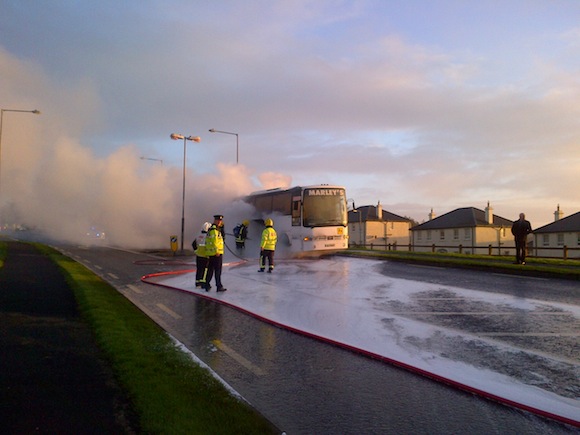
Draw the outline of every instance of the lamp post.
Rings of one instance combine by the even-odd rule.
[[[209,130],[209,132],[214,133],[221,133],[225,134],[234,135],[236,136],[236,164],[240,163],[239,162],[239,137],[238,133],[228,132],[224,131],[216,130],[212,128],[212,129]]]
[[[170,135],[170,139],[177,140],[183,140],[184,146],[183,172],[182,202],[181,228],[181,250],[183,254],[184,248],[184,235],[185,221],[184,217],[185,203],[185,186],[186,152],[186,143],[189,139],[189,141],[200,142],[201,138],[197,136],[196,137],[190,136],[186,136],[174,133]]]
[[[8,109],[0,109],[0,193],[1,191],[1,154],[2,134],[3,118],[4,112],[16,112],[27,113],[38,114],[42,113],[38,110],[30,110]],[[2,224],[1,211],[1,203],[0,205],[0,228]],[[1,194],[0,197],[1,199]]]

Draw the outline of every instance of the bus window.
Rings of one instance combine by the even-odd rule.
[[[279,213],[283,215],[291,215],[291,199],[292,197],[290,192],[281,192],[274,195],[272,201],[272,211]]]
[[[308,227],[346,225],[346,214],[344,190],[340,189],[310,189],[304,191],[303,212],[303,226]]]

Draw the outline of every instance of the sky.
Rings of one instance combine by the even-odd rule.
[[[215,213],[227,213],[232,227],[247,211],[231,199],[265,188],[327,183],[344,186],[356,206],[381,203],[384,210],[422,222],[432,209],[437,216],[461,207],[485,208],[488,200],[498,216],[513,220],[523,211],[535,228],[552,222],[558,204],[566,217],[580,210],[580,3],[575,0],[434,1],[339,0],[171,1],[76,1],[0,0],[0,108],[42,111],[41,116],[4,111],[0,168],[0,203],[3,217],[71,237],[89,225],[97,225],[115,234],[119,242],[144,245],[163,243],[180,229],[184,156],[183,141],[171,141],[170,133],[200,136],[202,141],[186,143],[186,192],[185,211],[188,239]],[[236,165],[236,133],[240,161]],[[234,134],[209,133],[210,128]]]

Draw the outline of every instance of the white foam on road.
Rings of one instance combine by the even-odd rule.
[[[580,318],[580,306],[546,302],[500,294],[389,277],[379,272],[379,261],[341,257],[316,261],[298,260],[280,262],[273,274],[257,273],[257,264],[244,263],[224,268],[223,279],[228,291],[223,293],[207,292],[195,288],[195,274],[191,272],[161,276],[146,277],[146,281],[212,298],[246,311],[271,322],[374,355],[401,363],[503,399],[580,423],[580,399],[563,396],[510,376],[485,368],[475,363],[473,354],[465,360],[448,357],[436,347],[422,347],[422,343],[458,339],[485,343],[485,354],[479,355],[481,359],[488,358],[491,350],[499,355],[506,352],[528,352],[484,336],[495,331],[477,331],[471,332],[443,327],[420,320],[417,316],[434,314],[422,312],[414,313],[414,319],[407,318],[409,306],[437,292],[446,291],[443,300],[450,298],[493,307],[489,315],[500,312],[504,315],[511,310],[518,315],[527,312],[561,313],[574,318],[577,325]],[[552,359],[555,366],[565,364],[580,374],[580,362],[565,360],[543,353],[542,358]],[[578,336],[577,329],[565,333]],[[398,306],[405,305],[405,311],[397,310]],[[515,331],[502,331],[513,335]],[[482,315],[480,310],[473,315]]]

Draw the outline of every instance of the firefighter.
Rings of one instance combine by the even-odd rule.
[[[274,266],[274,254],[276,246],[277,240],[277,234],[273,226],[274,224],[272,219],[269,218],[264,221],[265,226],[266,226],[262,233],[261,242],[260,248],[261,247],[259,263],[261,268],[257,272],[264,272],[266,265],[266,258],[268,261],[268,273],[272,273]]]
[[[212,278],[215,274],[216,290],[218,292],[223,292],[228,290],[222,286],[221,277],[224,249],[224,241],[222,233],[223,227],[223,215],[214,215],[214,222],[208,230],[205,247],[206,253],[209,259],[209,264],[206,283],[204,288],[207,292],[211,288],[210,284]]]
[[[236,244],[236,248],[240,249],[244,249],[245,247],[245,241],[247,237],[248,233],[248,228],[250,223],[248,220],[244,220],[241,224],[237,225],[234,229],[235,240]]]
[[[205,248],[207,233],[212,223],[206,222],[202,225],[200,233],[197,237],[192,244],[196,257],[196,287],[201,287],[205,288],[207,276],[209,259],[206,252],[206,246]]]

